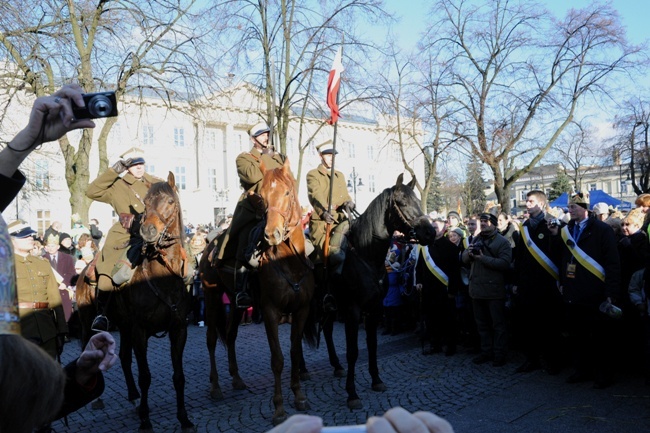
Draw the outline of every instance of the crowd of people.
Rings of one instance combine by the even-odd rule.
[[[472,360],[476,364],[491,362],[494,367],[506,366],[511,350],[522,351],[525,361],[514,370],[520,373],[543,369],[552,376],[567,368],[573,368],[567,383],[593,381],[594,388],[606,388],[613,384],[620,371],[635,371],[646,376],[646,384],[650,385],[650,325],[645,273],[650,255],[648,236],[650,194],[643,194],[636,199],[636,208],[625,214],[601,202],[590,206],[588,193],[571,195],[567,208],[550,209],[544,191],[530,191],[527,197],[525,214],[518,219],[492,208],[463,220],[455,210],[445,215],[434,212],[429,215],[438,235],[429,245],[393,244],[386,257],[385,335],[414,329],[421,334],[424,354],[443,353],[452,357],[461,345],[475,355]]]

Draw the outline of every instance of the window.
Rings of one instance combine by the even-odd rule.
[[[375,147],[372,145],[368,145],[367,148],[367,155],[369,160],[374,161],[375,157]]]
[[[144,125],[142,128],[142,145],[145,146],[150,146],[154,145],[154,133],[153,126],[149,125]]]
[[[355,144],[353,143],[349,143],[348,151],[348,155],[350,159],[356,158],[356,153]]]
[[[528,191],[524,189],[525,190],[520,191],[520,200],[524,202],[528,201],[527,200],[527,195]]]
[[[186,188],[186,170],[184,166],[176,166],[174,170],[175,176],[175,180],[176,184],[180,191],[181,190],[185,190]]]
[[[222,141],[222,130],[215,128],[206,128],[205,133],[205,148],[208,150],[217,150],[217,144]]]
[[[49,166],[48,161],[43,159],[44,160],[38,160],[34,162],[35,177],[34,175],[35,188],[39,190],[49,190],[50,187],[49,182]]]
[[[393,158],[397,161],[401,161],[401,157],[400,148],[399,144],[393,144],[392,148]]]
[[[237,131],[234,135],[235,135],[235,144],[237,147],[239,152],[243,152],[247,150],[246,147],[246,141],[245,137],[247,137],[246,133],[241,131]]]
[[[177,147],[185,147],[184,132],[184,128],[180,128],[176,127],[174,129],[174,145]]]
[[[51,224],[51,218],[49,210],[36,210],[37,226],[37,231],[39,234],[39,236],[43,236],[43,235],[47,229]]]
[[[155,175],[155,165],[151,164],[145,164],[145,169],[146,173],[153,175]]]
[[[217,170],[214,168],[209,168],[208,171],[208,187],[210,191],[216,192],[217,188]]]
[[[368,177],[368,190],[370,193],[374,193],[375,191],[376,185],[375,178],[374,174],[370,174]]]
[[[597,188],[597,184],[595,183],[593,183],[589,185],[589,190],[592,191],[596,190]]]

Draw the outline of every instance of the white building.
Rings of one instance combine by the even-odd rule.
[[[256,86],[244,83],[203,101],[197,107],[175,102],[175,109],[169,109],[161,100],[152,98],[138,99],[128,97],[119,102],[119,117],[109,136],[107,147],[110,165],[128,148],[137,147],[145,151],[147,173],[166,179],[169,171],[175,174],[186,223],[201,224],[214,223],[233,211],[241,193],[235,163],[237,155],[252,148],[247,130],[262,119],[261,114],[265,112],[264,97]],[[336,168],[363,185],[356,188],[356,200],[360,211],[385,188],[393,185],[398,175],[404,171],[401,155],[388,117],[377,120],[368,120],[344,114],[338,123]],[[70,221],[69,191],[65,182],[63,158],[57,144],[50,142],[31,155],[21,168],[30,181],[15,201],[3,214],[7,221],[18,217],[27,221],[42,234],[53,220],[61,220],[65,231]],[[299,179],[301,205],[308,205],[305,178],[307,172],[320,162],[314,146],[333,136],[333,126],[323,125],[323,118],[307,120],[302,136],[303,143],[314,136],[304,154]],[[25,119],[32,100],[24,96],[12,102],[20,109],[7,111],[12,120],[3,121],[3,139],[9,139],[22,125],[19,119]],[[91,205],[88,217],[98,219],[102,230],[107,231],[116,218],[110,206],[96,202]],[[287,139],[287,152],[294,174],[298,177],[299,135],[295,121],[291,124]],[[420,179],[424,179],[424,159],[414,145],[406,149],[407,160]],[[90,181],[98,175],[98,152],[95,144],[91,153]],[[75,131],[69,134],[71,144],[78,143],[81,132]],[[98,120],[94,140],[98,136],[102,121]]]

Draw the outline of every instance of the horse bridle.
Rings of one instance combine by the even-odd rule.
[[[166,223],[154,241],[150,242],[144,241],[142,248],[142,252],[143,256],[147,257],[146,250],[149,245],[153,247],[154,254],[151,258],[159,257],[162,261],[167,269],[173,274],[177,275],[182,278],[184,278],[184,267],[182,267],[178,273],[174,270],[171,264],[167,258],[167,253],[166,248],[170,247],[180,240],[182,236],[173,236],[168,233],[170,226],[177,221],[179,210],[177,201],[175,199],[172,215],[167,222],[160,213],[155,208],[151,210],[158,218],[161,221]],[[144,213],[142,218],[144,221]]]
[[[289,228],[289,223],[293,212],[296,200],[295,199],[295,188],[292,187],[290,191],[291,196],[289,201],[289,205],[288,210],[284,211],[274,206],[269,206],[266,211],[271,210],[276,212],[282,216],[284,221],[283,230],[283,241],[287,240],[291,231],[297,227],[300,222],[299,218],[296,223],[296,224]]]

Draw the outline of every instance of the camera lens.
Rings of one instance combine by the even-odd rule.
[[[112,109],[112,103],[106,96],[102,95],[96,95],[89,101],[87,105],[88,111],[92,118],[107,117],[111,113]]]

